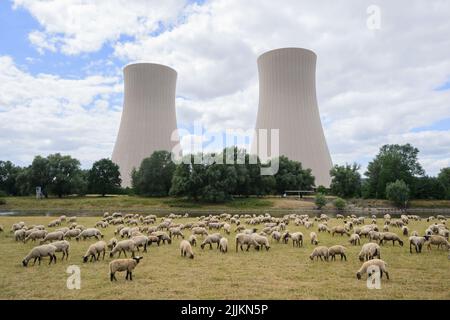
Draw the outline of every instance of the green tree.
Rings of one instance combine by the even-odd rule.
[[[392,145],[385,145],[381,147],[379,152],[373,161],[368,164],[367,172],[365,174],[367,177],[366,196],[377,198],[386,198],[386,187],[388,183],[398,180],[404,181],[408,185],[413,185],[415,176],[422,176],[424,172],[417,158],[419,151],[418,149],[409,144],[401,145],[394,144]]]
[[[88,173],[88,188],[89,192],[101,194],[103,196],[108,193],[116,193],[120,188],[121,181],[119,169],[119,166],[111,161],[110,159],[102,159],[95,162],[91,168]]]
[[[345,209],[346,205],[346,201],[343,199],[339,197],[335,199],[333,203],[335,208],[339,210],[341,210]]]
[[[315,197],[315,205],[316,205],[318,209],[322,209],[326,204],[326,198],[324,194],[318,193]]]
[[[21,171],[20,167],[16,166],[10,161],[0,161],[0,191],[8,195],[17,195],[18,193],[16,182],[16,180]]]
[[[50,192],[60,197],[71,194],[76,193],[82,188],[83,180],[81,175],[80,164],[79,160],[75,159],[68,155],[64,156],[58,153],[52,154],[47,157],[48,161],[48,170],[50,178],[50,184],[49,186]]]
[[[415,177],[414,181],[412,193],[411,197],[414,199],[445,199],[446,195],[446,189],[442,182],[438,178],[434,177],[425,176],[423,177]]]
[[[48,195],[48,189],[52,181],[49,164],[49,160],[41,156],[36,156],[33,161],[29,169],[29,182],[32,189],[38,186],[40,186],[43,194],[47,199]]]
[[[287,190],[311,190],[314,185],[315,178],[311,173],[311,169],[303,169],[301,163],[296,161],[290,160],[284,156],[279,156],[279,167],[278,171],[275,175],[276,185],[276,190],[279,194],[283,194]]]
[[[230,165],[213,163],[207,166],[205,173],[205,181],[206,183],[202,195],[202,199],[207,202],[222,202],[226,200],[230,200],[232,197],[232,192],[236,189],[237,178],[236,171],[234,165]]]
[[[393,202],[397,207],[402,208],[406,207],[409,199],[409,196],[410,190],[408,186],[404,181],[400,180],[395,180],[397,181],[389,183],[386,187],[386,193],[387,199]]]
[[[138,170],[133,171],[132,176],[132,186],[136,193],[140,195],[151,196],[168,196],[171,186],[173,177],[176,167],[171,158],[171,153],[167,151],[154,151],[150,157],[143,159]]]
[[[351,164],[353,165],[347,164],[342,166],[336,165],[330,170],[330,174],[332,178],[332,181],[330,187],[332,194],[345,198],[359,197],[361,194],[361,176],[359,172],[360,166],[355,163]]]
[[[25,167],[27,168],[23,168],[17,176],[16,181],[16,188],[18,195],[24,196],[29,195],[33,192],[34,192],[33,188],[30,183],[30,167]]]
[[[445,190],[445,197],[446,199],[450,199],[450,167],[446,167],[441,169],[439,174],[438,175],[438,179],[444,188]]]

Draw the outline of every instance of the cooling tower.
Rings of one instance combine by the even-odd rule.
[[[331,180],[329,171],[332,167],[332,163],[322,127],[317,103],[315,81],[316,54],[309,50],[298,48],[281,48],[264,53],[258,59],[259,85],[259,104],[256,125],[256,129],[279,129],[279,154],[302,163],[303,168],[310,168],[315,178],[315,185],[329,187]],[[255,143],[252,147],[252,151],[257,151]],[[270,151],[270,141],[268,149]]]
[[[174,69],[163,65],[151,63],[136,63],[127,65],[124,69],[124,98],[123,111],[119,130],[112,156],[112,161],[119,165],[123,187],[131,186],[131,173],[133,168],[139,168],[141,161],[157,150],[171,151],[177,141],[171,141],[172,132],[177,129],[175,105],[175,97],[177,73]]]

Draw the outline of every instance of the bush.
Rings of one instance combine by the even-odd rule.
[[[346,201],[343,199],[338,197],[338,198],[335,199],[333,203],[335,208],[339,210],[341,210],[345,209],[346,205]]]
[[[387,199],[393,202],[396,207],[402,208],[406,207],[409,199],[409,195],[410,191],[408,186],[404,181],[400,180],[396,180],[395,182],[387,184],[386,189],[386,195]]]
[[[0,198],[0,205],[5,205],[6,204],[6,200],[2,198]]]
[[[318,209],[322,209],[326,204],[326,199],[324,195],[325,194],[319,193],[315,196],[315,203]]]

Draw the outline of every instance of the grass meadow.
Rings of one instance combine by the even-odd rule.
[[[380,290],[367,289],[365,279],[357,281],[355,274],[361,265],[357,257],[361,246],[350,246],[347,236],[332,236],[327,233],[318,233],[320,245],[344,244],[347,248],[347,262],[338,260],[333,262],[310,261],[309,256],[314,247],[308,242],[310,230],[317,232],[317,221],[312,229],[307,230],[302,226],[296,226],[291,222],[288,226],[289,232],[302,231],[306,239],[302,248],[293,248],[291,240],[287,245],[271,241],[271,250],[241,252],[235,253],[234,232],[226,236],[229,240],[229,253],[223,254],[214,249],[194,247],[195,259],[181,258],[179,252],[179,240],[174,240],[171,245],[150,246],[148,250],[134,272],[133,281],[125,281],[125,273],[117,273],[117,282],[110,282],[108,265],[111,260],[108,256],[102,261],[91,263],[82,263],[82,257],[90,244],[97,240],[76,241],[72,239],[69,260],[60,261],[61,253],[57,253],[58,260],[56,265],[48,265],[48,258],[44,258],[41,265],[23,267],[21,263],[23,258],[35,244],[15,242],[9,230],[14,222],[23,221],[27,224],[46,224],[55,217],[35,216],[31,217],[0,217],[0,223],[6,231],[0,233],[0,299],[450,299],[450,262],[447,251],[434,249],[428,252],[425,247],[421,254],[410,254],[406,236],[401,236],[405,242],[405,246],[386,244],[382,247],[381,258],[387,262],[391,279],[387,280],[383,277]],[[69,275],[66,271],[69,265],[78,265],[81,269],[81,290],[67,290],[66,282]],[[423,233],[429,223],[424,221],[410,222],[409,228]],[[78,217],[78,223],[91,228],[99,217]],[[113,237],[114,225],[102,230],[106,241]],[[329,226],[342,224],[342,221],[331,219]],[[197,220],[197,218],[176,220],[182,222]],[[184,230],[185,237],[190,234],[190,230]],[[400,229],[390,228],[399,235]],[[382,226],[383,220],[378,218],[378,225]],[[369,241],[363,238],[361,245]]]

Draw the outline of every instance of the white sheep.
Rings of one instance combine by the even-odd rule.
[[[297,246],[298,247],[302,247],[303,245],[303,239],[304,237],[302,232],[294,232],[296,233],[292,233],[291,235],[293,246],[293,247]]]
[[[231,232],[231,225],[227,223],[226,222],[223,226],[224,231],[229,235]]]
[[[64,239],[64,233],[61,231],[54,231],[56,232],[51,232],[46,235],[43,240],[41,240],[40,244],[42,244],[48,241],[60,241]]]
[[[335,226],[331,229],[331,233],[333,237],[336,233],[341,235],[342,237],[345,233],[347,236],[351,236],[350,235],[347,230],[346,230],[344,226]]]
[[[385,240],[386,241],[392,241],[393,245],[395,245],[395,241],[399,242],[400,246],[403,246],[403,242],[397,234],[390,232],[384,232],[380,234],[380,240],[379,242],[382,246]]]
[[[44,230],[35,230],[37,231],[33,231],[25,238],[24,242],[27,242],[28,240],[35,241],[39,239],[44,239],[48,232]]]
[[[147,236],[143,235],[139,235],[131,238],[132,241],[134,241],[137,251],[139,251],[139,247],[143,247],[143,252],[147,252],[147,245],[149,240]]]
[[[251,235],[243,233],[238,233],[235,238],[236,242],[236,252],[238,252],[238,247],[239,245],[242,252],[243,250],[243,245],[247,245],[246,251],[248,251],[251,245],[252,247],[252,244],[255,248],[255,249],[259,250],[259,245],[251,236]]]
[[[222,253],[226,253],[228,249],[228,239],[223,237],[222,239],[221,237],[219,244],[219,248]]]
[[[219,233],[213,233],[215,234],[208,235],[204,240],[200,246],[201,246],[201,249],[204,249],[205,245],[209,244],[210,245],[210,249],[212,249],[212,244],[215,243],[217,244],[217,248],[219,248],[220,239],[222,238],[221,234]]]
[[[90,245],[85,254],[83,257],[83,262],[85,263],[87,262],[89,257],[91,258],[90,261],[98,261],[101,253],[103,253],[103,259],[104,261],[107,245],[105,241],[99,241],[95,243],[91,245]]]
[[[111,251],[110,254],[111,259],[118,251],[120,258],[121,253],[123,252],[126,258],[126,251],[128,251],[132,253],[132,257],[134,257],[135,249],[135,244],[133,240],[122,240],[117,243]]]
[[[316,233],[315,232],[311,232],[310,234],[311,244],[316,245],[318,244],[318,238]]]
[[[49,264],[51,264],[53,261],[56,265],[56,257],[55,253],[57,249],[54,245],[50,244],[43,244],[45,245],[41,245],[34,247],[22,261],[23,266],[26,267],[28,264],[29,260],[34,259],[33,264],[34,265],[37,259],[39,262],[39,266],[41,261],[42,257],[50,256],[50,260]]]
[[[191,244],[186,240],[182,240],[180,243],[180,250],[182,258],[187,256],[189,258],[194,259],[194,255]]]
[[[420,253],[422,250],[422,248],[426,240],[426,238],[424,237],[415,236],[411,236],[410,238],[409,236],[410,248],[410,253],[412,253],[412,246],[416,247],[415,248],[416,253]]]
[[[385,273],[388,280],[389,280],[389,276],[386,266],[387,268],[387,263],[382,260],[378,259],[374,259],[364,262],[363,264],[356,274],[358,280],[360,280],[362,276],[362,274],[369,272],[367,271],[372,272],[374,271],[374,267],[380,270],[380,277],[381,278],[383,273]],[[370,277],[371,275],[372,274],[367,275]]]
[[[24,241],[26,236],[26,231],[23,229],[19,229],[14,232],[14,235],[15,241]]]
[[[370,242],[363,245],[360,252],[358,256],[360,261],[362,261],[374,259],[374,257],[378,257],[379,260],[381,257],[381,250],[379,245],[375,243]]]
[[[117,272],[121,272],[126,271],[126,278],[124,279],[132,281],[132,272],[142,258],[142,257],[137,256],[130,259],[118,259],[111,261],[109,265],[110,273],[110,280],[113,281],[113,280],[117,281],[115,274]]]
[[[189,239],[188,237],[188,242],[192,245],[196,246],[197,242],[197,239],[195,235],[190,235]]]
[[[119,241],[114,237],[112,238],[108,241],[107,248],[110,250],[112,250],[117,243]]]
[[[331,256],[331,260],[336,260],[335,256],[339,254],[341,258],[341,262],[344,258],[346,262],[347,261],[346,254],[345,255],[346,249],[344,246],[340,245],[335,245],[328,248],[328,254],[330,258]]]
[[[205,229],[207,228],[201,227],[193,227],[192,230],[192,234],[196,235],[207,236],[208,234],[207,230]]]
[[[258,243],[261,248],[263,247],[267,248],[266,249],[267,252],[270,248],[270,246],[268,238],[262,235],[261,235],[254,233],[250,236],[256,241],[254,242]]]
[[[352,233],[349,239],[349,241],[351,244],[356,246],[357,244],[360,245],[360,236],[358,234],[354,233],[353,235]]]
[[[78,236],[82,231],[82,230],[77,228],[75,229],[69,229],[69,231],[65,232],[64,237],[64,238],[69,239],[73,238]]]
[[[70,244],[69,242],[65,240],[61,240],[61,241],[52,242],[51,245],[55,246],[57,248],[55,252],[62,252],[62,259],[63,261],[65,257],[67,261],[68,260],[69,254]]]
[[[317,258],[318,261],[319,257],[322,262],[324,258],[326,262],[327,260],[328,262],[328,248],[324,246],[318,246],[320,247],[316,247],[311,254],[310,257],[311,260],[314,260],[314,258]]]
[[[437,235],[434,235],[430,236],[425,236],[426,241],[428,250],[431,250],[431,245],[437,245],[438,249],[442,246],[445,249],[450,249],[450,244],[443,236]]]
[[[84,230],[75,238],[78,242],[79,240],[80,239],[85,240],[86,238],[90,238],[94,237],[98,239],[96,240],[101,240],[99,239],[103,238],[103,235],[98,229],[94,228],[89,228]]]

